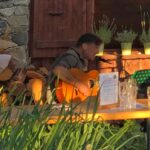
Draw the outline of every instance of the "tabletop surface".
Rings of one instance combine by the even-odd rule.
[[[141,100],[137,100],[137,104],[135,109],[123,109],[117,106],[119,105],[117,104],[102,106],[98,106],[96,110],[93,102],[91,103],[85,102],[78,104],[78,105],[74,110],[79,117],[80,120],[82,118],[81,122],[82,121],[88,121],[92,119],[95,121],[112,120],[118,120],[133,119],[137,119],[150,118],[150,107],[147,106],[147,99],[139,99]],[[54,104],[51,109],[52,109],[51,113],[49,115],[49,119],[47,123],[49,124],[53,124],[57,122],[59,115],[60,109],[61,111],[62,105],[60,104]],[[19,110],[24,110],[28,112],[32,112],[34,107],[34,105],[28,105],[26,106],[17,106],[12,107],[11,116],[11,121],[16,120],[18,113]],[[39,109],[44,108],[42,107],[49,108],[49,105],[44,105],[46,106],[40,106]],[[66,110],[67,112],[70,108],[67,104],[66,106]],[[73,118],[76,116],[72,115],[72,119]],[[77,105],[75,104],[73,104],[73,107]],[[3,109],[5,110],[9,109],[7,108]],[[62,116],[61,116],[62,118],[64,117]],[[94,113],[94,118],[93,116]],[[68,118],[70,117],[69,115]]]
[[[118,120],[135,119],[139,119],[150,118],[150,107],[147,106],[147,100],[145,99],[139,99],[141,100],[137,100],[136,108],[134,109],[123,109],[119,107],[118,108],[118,104],[103,106],[98,106],[97,110],[98,111],[94,112],[94,104],[91,104],[91,106],[88,106],[84,104],[79,105],[76,109],[75,111],[79,114],[79,119],[83,118],[82,119],[81,121],[89,120],[93,119],[95,121],[112,120]],[[51,116],[48,122],[49,124],[57,122],[58,116],[55,114]],[[93,111],[94,113],[94,118],[93,115]]]

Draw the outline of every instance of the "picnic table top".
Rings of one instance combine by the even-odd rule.
[[[150,118],[150,107],[147,106],[147,99],[138,99],[137,101],[136,108],[134,109],[124,109],[119,107],[118,104],[107,105],[103,106],[98,106],[96,111],[94,110],[94,106],[95,107],[93,102],[89,104],[88,102],[84,102],[79,104],[73,104],[73,107],[75,107],[74,111],[79,116],[78,120],[82,122],[86,121],[90,121],[92,119],[99,122],[105,120],[120,120],[133,119],[137,119]],[[47,122],[49,124],[54,124],[58,121],[59,113],[62,107],[62,104],[55,104],[51,107],[52,111],[51,110],[50,113],[49,118]],[[11,117],[12,121],[16,119],[18,114],[18,110],[24,110],[28,112],[32,112],[35,106],[36,105],[28,105],[26,106],[13,106],[11,112]],[[38,110],[39,109],[45,108],[48,109],[49,107],[49,105],[45,105],[43,106],[39,106]],[[65,109],[68,110],[70,109],[70,106],[66,105],[65,104]],[[78,116],[72,115],[72,116],[73,120],[78,118],[76,117]],[[9,109],[7,108],[9,107],[5,108],[3,109],[5,110]],[[61,116],[62,119],[65,116]],[[68,115],[66,119],[70,117]],[[94,113],[94,117],[93,115]]]

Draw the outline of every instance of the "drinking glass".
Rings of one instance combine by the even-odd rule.
[[[147,89],[147,93],[148,103],[148,107],[150,107],[150,86],[148,86]]]
[[[119,103],[121,108],[126,108],[127,106],[126,107],[127,103],[127,96],[128,98],[127,93],[125,82],[119,82]]]
[[[136,108],[136,104],[137,92],[137,85],[134,79],[127,79],[123,82],[119,82],[119,97],[120,107],[124,109],[129,109]]]

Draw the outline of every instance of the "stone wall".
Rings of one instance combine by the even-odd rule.
[[[14,51],[16,51],[18,56],[21,58],[27,56],[27,48],[28,40],[29,22],[29,0],[0,0],[0,39],[9,41],[13,42],[17,44],[17,46]],[[27,58],[22,58],[25,59]]]

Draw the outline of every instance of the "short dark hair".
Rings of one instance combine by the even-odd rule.
[[[82,35],[81,36],[78,40],[76,44],[77,47],[79,47],[84,43],[93,43],[97,45],[100,45],[102,42],[100,38],[96,35],[92,33],[86,33]]]

